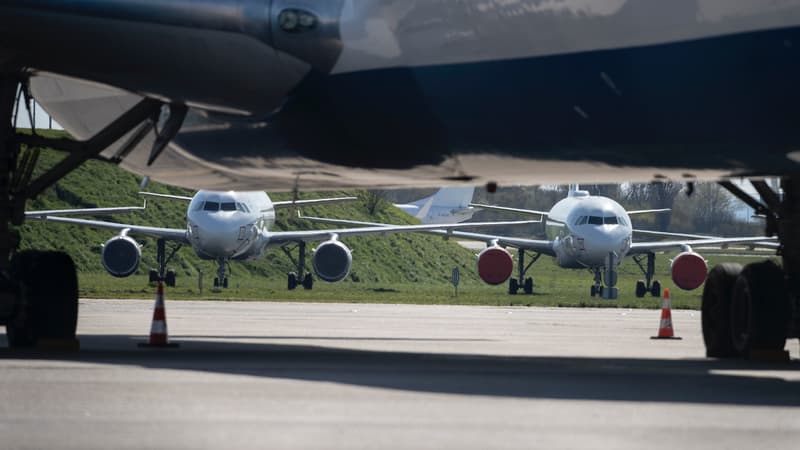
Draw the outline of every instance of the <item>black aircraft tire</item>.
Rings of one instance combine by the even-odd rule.
[[[532,295],[533,293],[534,285],[532,277],[529,277],[525,279],[523,287],[523,290],[526,295]]]
[[[788,321],[790,314],[788,297],[786,292],[783,271],[774,261],[769,260],[746,265],[737,278],[732,290],[731,311],[731,332],[733,347],[739,355],[747,357],[751,349],[782,350],[785,344]]]
[[[11,262],[10,272],[13,278],[19,281],[20,306],[15,317],[7,327],[8,342],[11,347],[34,346],[40,338],[57,339],[75,339],[78,313],[78,282],[74,263],[68,255],[62,252],[28,250],[18,253]]]
[[[509,281],[509,294],[512,295],[516,295],[519,288],[519,285],[517,279],[513,278],[512,277]]]
[[[635,295],[638,298],[643,298],[647,290],[645,284],[643,280],[639,280],[636,282]]]
[[[654,281],[652,284],[651,288],[651,292],[650,292],[653,297],[661,297],[662,292],[661,285],[659,281]]]
[[[733,287],[742,268],[741,264],[729,263],[723,263],[714,267],[709,273],[706,280],[702,296],[701,317],[703,337],[705,343],[707,356],[723,358],[736,356],[737,353],[734,348],[730,332],[730,309]]]

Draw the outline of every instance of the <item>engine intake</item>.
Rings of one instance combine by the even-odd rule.
[[[344,244],[336,240],[330,240],[320,244],[314,251],[312,258],[312,264],[316,274],[321,280],[328,282],[338,282],[345,278],[349,273],[352,263],[352,255],[350,249]]]
[[[478,254],[477,260],[478,272],[481,279],[488,284],[497,285],[505,282],[511,276],[513,269],[513,261],[509,252],[500,246],[495,245],[487,248]]]
[[[127,277],[134,273],[138,268],[141,258],[141,249],[138,243],[130,237],[125,235],[119,235],[108,240],[103,246],[101,257],[102,264],[109,274],[116,277]]]
[[[672,279],[676,286],[684,290],[693,290],[701,286],[706,279],[708,272],[708,267],[706,262],[701,255],[694,252],[689,251],[678,254],[672,261],[671,266],[671,273]]]

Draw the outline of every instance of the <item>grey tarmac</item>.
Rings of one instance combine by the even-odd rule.
[[[592,309],[241,302],[195,302],[166,300],[170,339],[181,344],[179,349],[155,350],[137,348],[149,332],[153,300],[81,300],[79,326],[82,350],[77,353],[0,351],[0,449],[85,449],[306,448],[310,449],[557,448],[687,449],[726,448],[797,448],[800,443],[800,358],[797,339],[786,343],[793,359],[789,363],[705,360],[698,311],[673,310],[673,322],[680,341],[654,341],[661,311],[608,308]]]

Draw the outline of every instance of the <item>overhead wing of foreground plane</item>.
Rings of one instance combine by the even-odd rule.
[[[141,257],[140,245],[131,237],[137,235],[151,236],[160,240],[157,260],[161,263],[157,272],[151,272],[151,278],[163,277],[169,285],[175,285],[174,273],[166,270],[165,240],[190,245],[200,258],[215,260],[218,264],[218,276],[214,282],[215,287],[227,287],[226,267],[231,260],[247,260],[261,257],[268,247],[296,243],[300,244],[298,272],[288,274],[288,285],[291,290],[301,283],[306,289],[311,289],[313,282],[310,273],[305,273],[305,242],[322,242],[313,252],[312,264],[317,276],[324,281],[334,282],[344,279],[349,272],[352,260],[351,251],[338,239],[358,235],[429,231],[435,229],[451,231],[457,229],[492,226],[498,223],[475,223],[442,225],[406,225],[294,231],[275,231],[269,229],[274,223],[276,208],[353,200],[357,197],[344,197],[276,202],[272,202],[265,192],[227,192],[201,191],[192,197],[187,210],[187,223],[185,228],[161,228],[130,224],[39,214],[31,217],[48,221],[115,230],[119,234],[106,242],[101,255],[104,267],[112,276],[123,277],[131,275],[138,269]],[[534,221],[516,221],[499,223],[503,225],[529,224]],[[187,197],[158,194],[159,197],[182,200]]]
[[[783,197],[760,179],[752,180],[760,199],[724,179],[721,184],[767,218],[767,229],[781,239],[783,267],[747,268],[732,278],[724,267],[710,275],[721,288],[704,298],[724,298],[723,308],[709,306],[716,320],[703,323],[707,342],[717,342],[730,323],[729,292],[734,291],[756,310],[777,279],[790,278],[783,290],[791,296],[793,336],[800,335],[800,136],[797,132],[800,62],[792,53],[800,39],[800,0],[760,1],[670,2],[650,0],[606,1],[495,1],[478,8],[470,1],[365,0],[361,1],[196,0],[192,1],[0,0],[0,162],[0,178],[14,181],[14,189],[1,190],[0,205],[0,273],[10,266],[16,239],[5,229],[22,221],[25,200],[34,197],[90,158],[104,158],[137,173],[194,189],[292,189],[299,177],[304,188],[435,186],[468,181],[478,184],[550,183],[720,179],[736,176],[782,176]],[[75,140],[17,132],[12,123],[17,96],[33,96]],[[742,346],[777,347],[769,332],[783,308],[783,302],[754,317],[753,330],[735,330]],[[19,152],[21,144],[54,148],[70,154],[62,163],[32,178],[35,159]],[[6,277],[0,297],[0,311],[21,311],[20,286],[27,277]],[[44,316],[45,329],[74,330],[74,312]],[[69,260],[53,254],[44,257],[51,271],[71,271]],[[23,323],[25,315],[5,313],[0,323]],[[76,306],[76,296],[65,293],[60,298]],[[72,293],[73,274],[62,289]]]
[[[607,197],[591,196],[586,192],[575,190],[565,199],[557,203],[548,212],[499,207],[492,209],[547,216],[547,232],[549,239],[540,240],[458,231],[449,232],[450,236],[486,242],[488,246],[477,257],[478,275],[488,284],[501,284],[511,277],[513,269],[513,259],[504,246],[518,249],[518,279],[511,278],[509,284],[509,293],[514,294],[520,289],[529,294],[533,293],[534,283],[531,277],[523,277],[530,267],[542,254],[555,257],[560,267],[572,269],[591,269],[595,275],[595,281],[590,290],[591,296],[599,295],[605,298],[617,298],[616,268],[625,256],[632,256],[642,270],[645,280],[637,282],[636,295],[642,298],[647,292],[656,297],[661,294],[661,284],[655,279],[655,253],[672,250],[682,251],[671,262],[672,279],[678,287],[688,290],[696,289],[704,282],[708,272],[706,261],[692,249],[742,244],[750,246],[777,249],[777,239],[761,237],[731,237],[727,238],[671,233],[651,232],[657,235],[685,238],[680,240],[635,243],[628,213],[622,206]],[[376,227],[378,223],[307,217],[311,221]],[[525,251],[535,252],[534,260],[525,266]],[[646,267],[639,258],[640,254],[647,257]],[[648,210],[645,212],[659,212],[662,210]],[[430,231],[439,234],[443,232]]]

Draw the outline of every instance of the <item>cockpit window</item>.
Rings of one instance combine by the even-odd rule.
[[[619,225],[620,224],[625,226],[629,226],[624,218],[625,217],[620,216],[618,217],[617,217]]]
[[[237,209],[239,211],[249,213],[250,211],[246,204],[242,203],[236,203]]]
[[[236,206],[235,202],[224,202],[222,203],[221,204],[221,210],[224,211],[236,211]]]
[[[595,216],[590,216],[588,220],[588,223],[592,225],[602,225],[603,223],[603,217]]]
[[[609,217],[604,217],[604,224],[608,225],[610,224],[614,224],[612,225],[618,224],[618,221],[616,216],[613,216]]]
[[[203,210],[205,211],[209,211],[214,212],[219,210],[219,203],[217,202],[206,201],[204,204]]]

